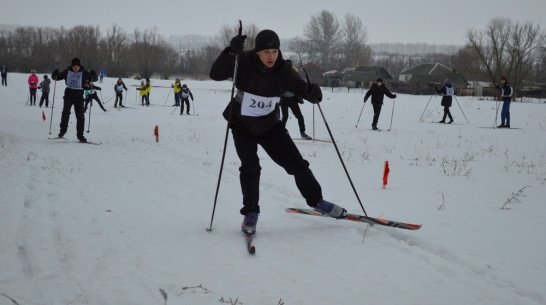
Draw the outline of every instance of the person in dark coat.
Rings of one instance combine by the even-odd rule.
[[[187,86],[186,84],[183,84],[181,88],[180,95],[180,115],[182,115],[184,111],[184,103],[187,107],[186,114],[190,115],[190,104],[189,99],[190,97],[193,102],[194,100],[193,95],[191,91]]]
[[[502,76],[500,82],[502,86],[496,86],[497,89],[500,90],[501,98],[503,100],[503,104],[501,114],[501,125],[497,126],[499,128],[510,128],[510,106],[512,98],[513,93],[513,89],[510,85],[505,76]]]
[[[93,84],[88,80],[85,85],[84,89],[87,93],[86,99],[85,100],[85,104],[84,111],[85,113],[87,109],[90,102],[92,106],[92,101],[95,100],[103,111],[105,112],[107,111],[103,106],[98,96],[96,91],[98,90],[102,90],[101,87],[96,86]]]
[[[96,81],[98,78],[94,70],[86,70],[81,64],[79,58],[73,58],[69,67],[61,72],[57,69],[55,69],[52,75],[52,79],[56,80],[65,80],[66,86],[63,99],[64,99],[64,104],[61,119],[59,137],[63,137],[67,130],[69,121],[71,108],[74,107],[77,123],[76,122],[77,137],[80,142],[88,142],[84,136],[85,117],[84,112],[84,100],[83,96],[84,90],[84,85],[86,81]]]
[[[43,78],[44,78],[42,82],[38,85],[38,89],[41,89],[42,94],[40,100],[39,105],[40,109],[45,101],[45,107],[48,108],[49,99],[50,85],[51,82],[47,75],[44,75]]]
[[[322,100],[322,92],[317,84],[308,83],[292,70],[292,65],[284,60],[280,50],[280,39],[273,30],[262,30],[256,37],[254,50],[243,51],[246,36],[238,35],[231,40],[230,46],[224,49],[212,65],[210,72],[211,80],[224,81],[234,76],[235,63],[237,60],[237,72],[234,85],[237,92],[224,111],[224,116],[229,123],[237,153],[241,161],[240,172],[240,181],[243,197],[243,208],[239,211],[244,217],[241,231],[247,234],[254,234],[260,209],[259,202],[259,185],[261,168],[257,152],[259,144],[276,164],[284,168],[287,173],[294,176],[297,187],[309,206],[333,217],[343,217],[347,211],[336,204],[325,201],[322,196],[322,189],[309,167],[309,162],[304,159],[280,120],[278,103],[283,92],[290,91],[295,95],[316,104]]]
[[[372,130],[378,130],[377,125],[378,121],[381,111],[383,103],[384,95],[386,95],[392,99],[396,98],[396,94],[392,94],[389,90],[384,84],[382,78],[378,78],[374,84],[370,88],[365,95],[364,100],[364,104],[371,95],[371,101],[374,111],[374,115],[372,123]]]
[[[7,68],[5,64],[3,65],[2,65],[0,69],[1,81],[2,86],[7,86]]]
[[[452,83],[450,79],[446,79],[443,84],[441,88],[438,88],[438,86],[434,86],[437,93],[442,94],[441,106],[445,107],[444,108],[444,112],[443,119],[438,123],[446,123],[446,117],[449,117],[450,121],[447,123],[449,124],[453,123],[453,119],[452,115],[450,111],[450,107],[452,106],[452,98],[454,94],[455,96],[455,90]]]
[[[305,133],[305,124],[303,115],[299,106],[299,104],[304,104],[303,99],[294,95],[294,94],[288,91],[283,93],[280,100],[280,105],[282,117],[282,124],[286,129],[286,124],[288,119],[289,113],[289,109],[290,109],[298,121],[299,128],[301,137],[307,140],[311,140],[311,137]],[[291,68],[298,74],[298,69],[294,66]],[[290,60],[285,60],[288,62]]]
[[[118,101],[119,99],[119,106],[123,108],[124,107],[122,103],[123,99],[123,92],[128,90],[121,78],[120,77],[114,86],[114,90],[116,95],[115,99],[114,108],[117,108]]]

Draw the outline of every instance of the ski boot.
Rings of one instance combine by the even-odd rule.
[[[318,204],[314,207],[313,208],[317,211],[324,214],[331,216],[329,217],[337,218],[341,218],[345,217],[347,214],[347,210],[333,203],[331,203],[322,199],[321,199]]]
[[[258,217],[259,213],[249,213],[245,215],[244,214],[244,219],[242,225],[242,232],[246,234],[255,234]]]

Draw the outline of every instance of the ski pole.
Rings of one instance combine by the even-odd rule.
[[[342,164],[342,166],[344,170],[352,188],[361,207],[365,216],[367,216],[367,214],[361,201],[355,187],[349,174],[337,145],[326,119],[324,114],[321,108],[320,103],[316,103],[320,112],[326,127],[338,156]],[[307,72],[304,68],[301,68],[303,69],[306,75],[307,81],[310,85],[311,84]]]
[[[53,112],[54,107],[55,97],[56,88],[57,78],[55,78],[54,87],[53,97],[51,109],[50,122],[49,134],[51,135],[52,124]]]
[[[391,115],[390,127],[389,127],[388,131],[391,131],[393,119],[394,110],[396,98],[393,101],[393,105]]]
[[[363,112],[365,104],[365,102],[364,102],[359,116],[357,122],[355,126],[355,128],[358,128],[358,125],[361,118],[361,116]]]
[[[224,164],[228,139],[230,121],[228,121],[226,129],[225,137],[222,156],[219,175],[214,199],[213,209],[211,217],[210,226],[207,231],[211,232],[214,218],[217,201],[223,169]],[[232,81],[232,89],[230,101],[230,105],[232,105],[234,97],[236,79],[238,67],[238,59],[239,55],[236,54],[234,66],[234,71]],[[239,25],[240,25],[238,33],[240,37],[242,34],[242,23],[239,19]],[[229,107],[232,108],[232,106]],[[231,113],[231,108],[230,111]]]
[[[178,107],[179,106],[175,106],[175,107],[171,113],[171,115],[173,115],[175,111]]]
[[[429,104],[431,100],[434,95],[430,95],[432,96],[430,97],[428,102],[427,103],[425,108],[419,120],[419,122],[423,122],[422,119],[425,112],[428,107]]]
[[[463,110],[462,109],[462,108],[459,103],[457,98],[455,97],[457,96],[453,96],[455,99],[462,113],[465,118],[466,121],[468,125],[470,124]]]
[[[169,91],[164,103],[164,105],[165,107],[168,100],[169,95],[170,96],[171,91],[175,90],[174,89],[174,88],[170,90]]]
[[[91,99],[89,99],[89,113],[88,128],[87,133],[91,132],[90,131],[91,114],[93,100]]]
[[[195,115],[195,102],[196,101],[192,100],[192,107],[193,111],[192,109],[193,115]]]
[[[30,89],[29,91],[27,99],[27,102],[25,103],[25,107],[29,104],[30,98]]]

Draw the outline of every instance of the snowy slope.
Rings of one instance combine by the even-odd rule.
[[[0,305],[13,304],[7,295],[21,305],[48,304],[496,304],[546,304],[546,239],[541,226],[546,210],[544,203],[546,192],[546,105],[537,100],[512,104],[512,126],[520,129],[503,130],[488,128],[494,125],[496,102],[461,96],[451,109],[457,125],[436,124],[442,113],[439,97],[399,95],[395,104],[392,131],[388,131],[394,101],[386,99],[379,126],[383,132],[370,131],[372,110],[368,102],[356,129],[364,92],[324,89],[324,101],[320,104],[368,215],[423,224],[422,230],[409,231],[286,213],[284,207],[306,207],[292,179],[262,151],[261,209],[254,257],[247,254],[240,228],[241,197],[238,176],[238,161],[230,135],[212,233],[206,231],[210,224],[226,128],[221,114],[230,96],[231,82],[183,80],[194,93],[195,116],[172,114],[173,97],[168,88],[154,87],[151,93],[152,108],[137,106],[135,87],[130,86],[127,105],[137,109],[114,109],[112,100],[106,104],[107,113],[93,106],[87,139],[103,143],[99,146],[75,143],[75,118],[72,114],[66,141],[47,140],[58,133],[64,84],[57,82],[51,136],[49,132],[51,108],[25,107],[27,74],[10,74],[9,87],[0,87],[0,231]],[[346,207],[351,213],[362,213],[332,143],[296,142],[322,186],[325,198]],[[322,139],[330,139],[318,108],[308,103],[302,105],[308,132]],[[104,79],[102,101],[112,98],[114,79]],[[390,164],[389,186],[381,189],[383,168],[386,159]],[[291,117],[286,128],[297,136],[297,121]],[[152,80],[154,86],[170,86],[170,81]],[[159,144],[153,134],[155,125],[159,125]],[[137,85],[138,81],[126,79],[127,85]],[[459,105],[471,124],[466,124]],[[48,119],[42,122],[42,110]],[[167,295],[166,303],[160,291]]]

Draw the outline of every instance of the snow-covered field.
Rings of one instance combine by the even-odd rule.
[[[36,305],[41,304],[298,304],[484,304],[523,305],[546,304],[546,237],[542,223],[546,214],[546,105],[541,99],[512,104],[512,129],[491,129],[495,121],[495,102],[459,96],[451,109],[457,125],[430,123],[441,119],[440,97],[399,95],[395,103],[392,131],[388,131],[394,100],[386,99],[379,125],[383,132],[370,131],[372,109],[368,102],[355,129],[362,106],[363,92],[325,89],[322,109],[368,215],[424,225],[417,231],[365,225],[347,221],[285,213],[285,207],[307,207],[293,180],[262,151],[261,207],[255,256],[248,255],[240,228],[241,195],[238,176],[239,162],[230,136],[212,232],[206,231],[210,224],[227,122],[220,116],[231,94],[231,82],[184,80],[195,96],[195,116],[172,114],[173,97],[168,88],[152,88],[150,108],[136,106],[136,80],[124,80],[130,88],[127,105],[137,109],[116,110],[111,99],[103,112],[94,105],[87,140],[101,142],[100,146],[76,143],[75,118],[72,113],[66,141],[47,139],[58,134],[64,83],[57,83],[51,136],[49,132],[51,108],[26,107],[28,74],[9,74],[8,87],[0,87],[0,304]],[[322,186],[325,198],[346,207],[351,213],[363,213],[332,144],[306,141],[296,142]],[[318,108],[307,102],[302,105],[308,132],[322,139],[330,138]],[[114,78],[104,78],[102,101],[112,98]],[[388,159],[391,171],[387,188],[382,190],[383,165]],[[291,117],[286,128],[294,135],[298,135],[297,121]],[[154,86],[170,86],[170,81],[152,80]],[[159,125],[159,143],[155,143],[154,126]],[[471,123],[467,125],[458,103]]]

